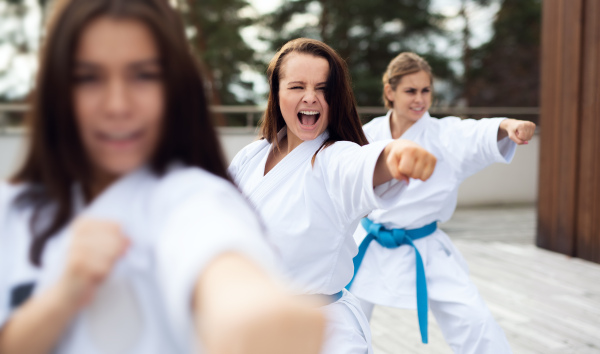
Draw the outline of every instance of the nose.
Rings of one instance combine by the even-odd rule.
[[[423,101],[423,94],[422,92],[418,92],[415,96],[415,102],[420,103],[424,102]]]
[[[308,89],[310,90],[307,90],[303,98],[303,102],[309,104],[313,104],[317,102],[317,95],[316,90],[312,89]]]
[[[119,117],[123,116],[127,114],[130,108],[129,100],[127,94],[126,83],[122,80],[115,78],[108,81],[105,104],[105,109],[109,116],[114,117]]]

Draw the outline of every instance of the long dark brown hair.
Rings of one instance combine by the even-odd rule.
[[[329,64],[329,72],[326,84],[325,98],[329,107],[328,115],[329,119],[328,129],[329,137],[317,151],[330,145],[337,141],[351,141],[362,146],[368,143],[363,131],[356,107],[356,101],[352,90],[350,75],[345,61],[330,47],[321,41],[304,38],[299,38],[288,42],[278,51],[268,66],[267,73],[270,89],[267,108],[261,124],[261,134],[269,143],[273,143],[278,147],[277,132],[285,126],[285,122],[281,112],[278,93],[282,71],[286,56],[293,52],[305,54],[326,59]]]
[[[88,24],[100,17],[107,17],[140,21],[150,29],[159,50],[167,103],[158,145],[148,164],[154,173],[162,175],[172,161],[178,161],[186,165],[199,167],[225,179],[229,179],[218,138],[210,120],[202,77],[188,47],[180,17],[169,5],[167,0],[72,0],[61,7],[61,12],[54,17],[41,56],[41,61],[34,94],[31,99],[31,110],[28,116],[29,138],[25,160],[22,166],[10,180],[14,183],[23,183],[26,187],[15,201],[17,206],[33,207],[31,230],[34,238],[30,252],[30,260],[39,267],[42,253],[47,241],[70,221],[73,216],[71,189],[75,182],[80,183],[86,191],[91,179],[90,162],[81,141],[74,115],[72,71],[75,51],[80,35]]]

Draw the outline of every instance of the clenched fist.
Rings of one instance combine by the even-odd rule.
[[[59,281],[59,285],[63,293],[74,305],[81,307],[87,304],[92,298],[95,291],[104,281],[110,273],[116,263],[124,254],[128,248],[130,242],[124,235],[119,225],[113,222],[86,218],[80,218],[73,223],[72,230],[73,235],[69,248],[65,270]]]
[[[506,119],[501,122],[499,131],[498,136],[498,140],[499,140],[507,136],[513,141],[519,145],[528,144],[528,141],[531,140],[535,132],[536,125],[532,122],[512,119]]]
[[[403,139],[396,139],[386,146],[377,163],[374,179],[374,185],[376,186],[388,181],[392,178],[408,182],[410,178],[419,179],[425,181],[431,176],[435,168],[437,161],[436,157],[424,149],[419,145],[411,141]]]

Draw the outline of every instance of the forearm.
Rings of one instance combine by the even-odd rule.
[[[386,161],[387,161],[390,151],[391,144],[388,144],[380,154],[376,164],[373,176],[373,186],[376,187],[393,179],[395,177],[391,173]]]
[[[54,287],[43,293],[30,299],[21,306],[8,321],[0,333],[0,354],[49,354],[56,345],[67,327],[77,312],[75,306],[64,300],[59,288]]]
[[[197,282],[194,294],[194,316],[198,324],[201,317],[203,323],[208,322],[225,320],[225,314],[236,315],[230,311],[245,299],[251,302],[257,299],[265,299],[271,297],[275,293],[282,293],[282,289],[275,285],[274,281],[261,269],[253,262],[240,254],[231,252],[221,255],[211,262],[202,273]]]
[[[508,137],[508,126],[510,122],[513,119],[505,119],[503,120],[502,120],[499,126],[497,138],[497,141],[499,141],[507,137]]]
[[[281,285],[254,262],[241,254],[229,253],[218,257],[203,271],[196,285],[193,309],[197,327],[197,332],[205,349],[211,353],[270,354],[316,354],[320,352],[325,326],[325,318],[314,302],[309,304],[286,293]]]

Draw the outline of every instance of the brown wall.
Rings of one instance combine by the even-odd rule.
[[[544,0],[543,5],[541,86],[541,141],[537,244],[541,247],[569,255],[583,258],[600,263],[600,0]]]

